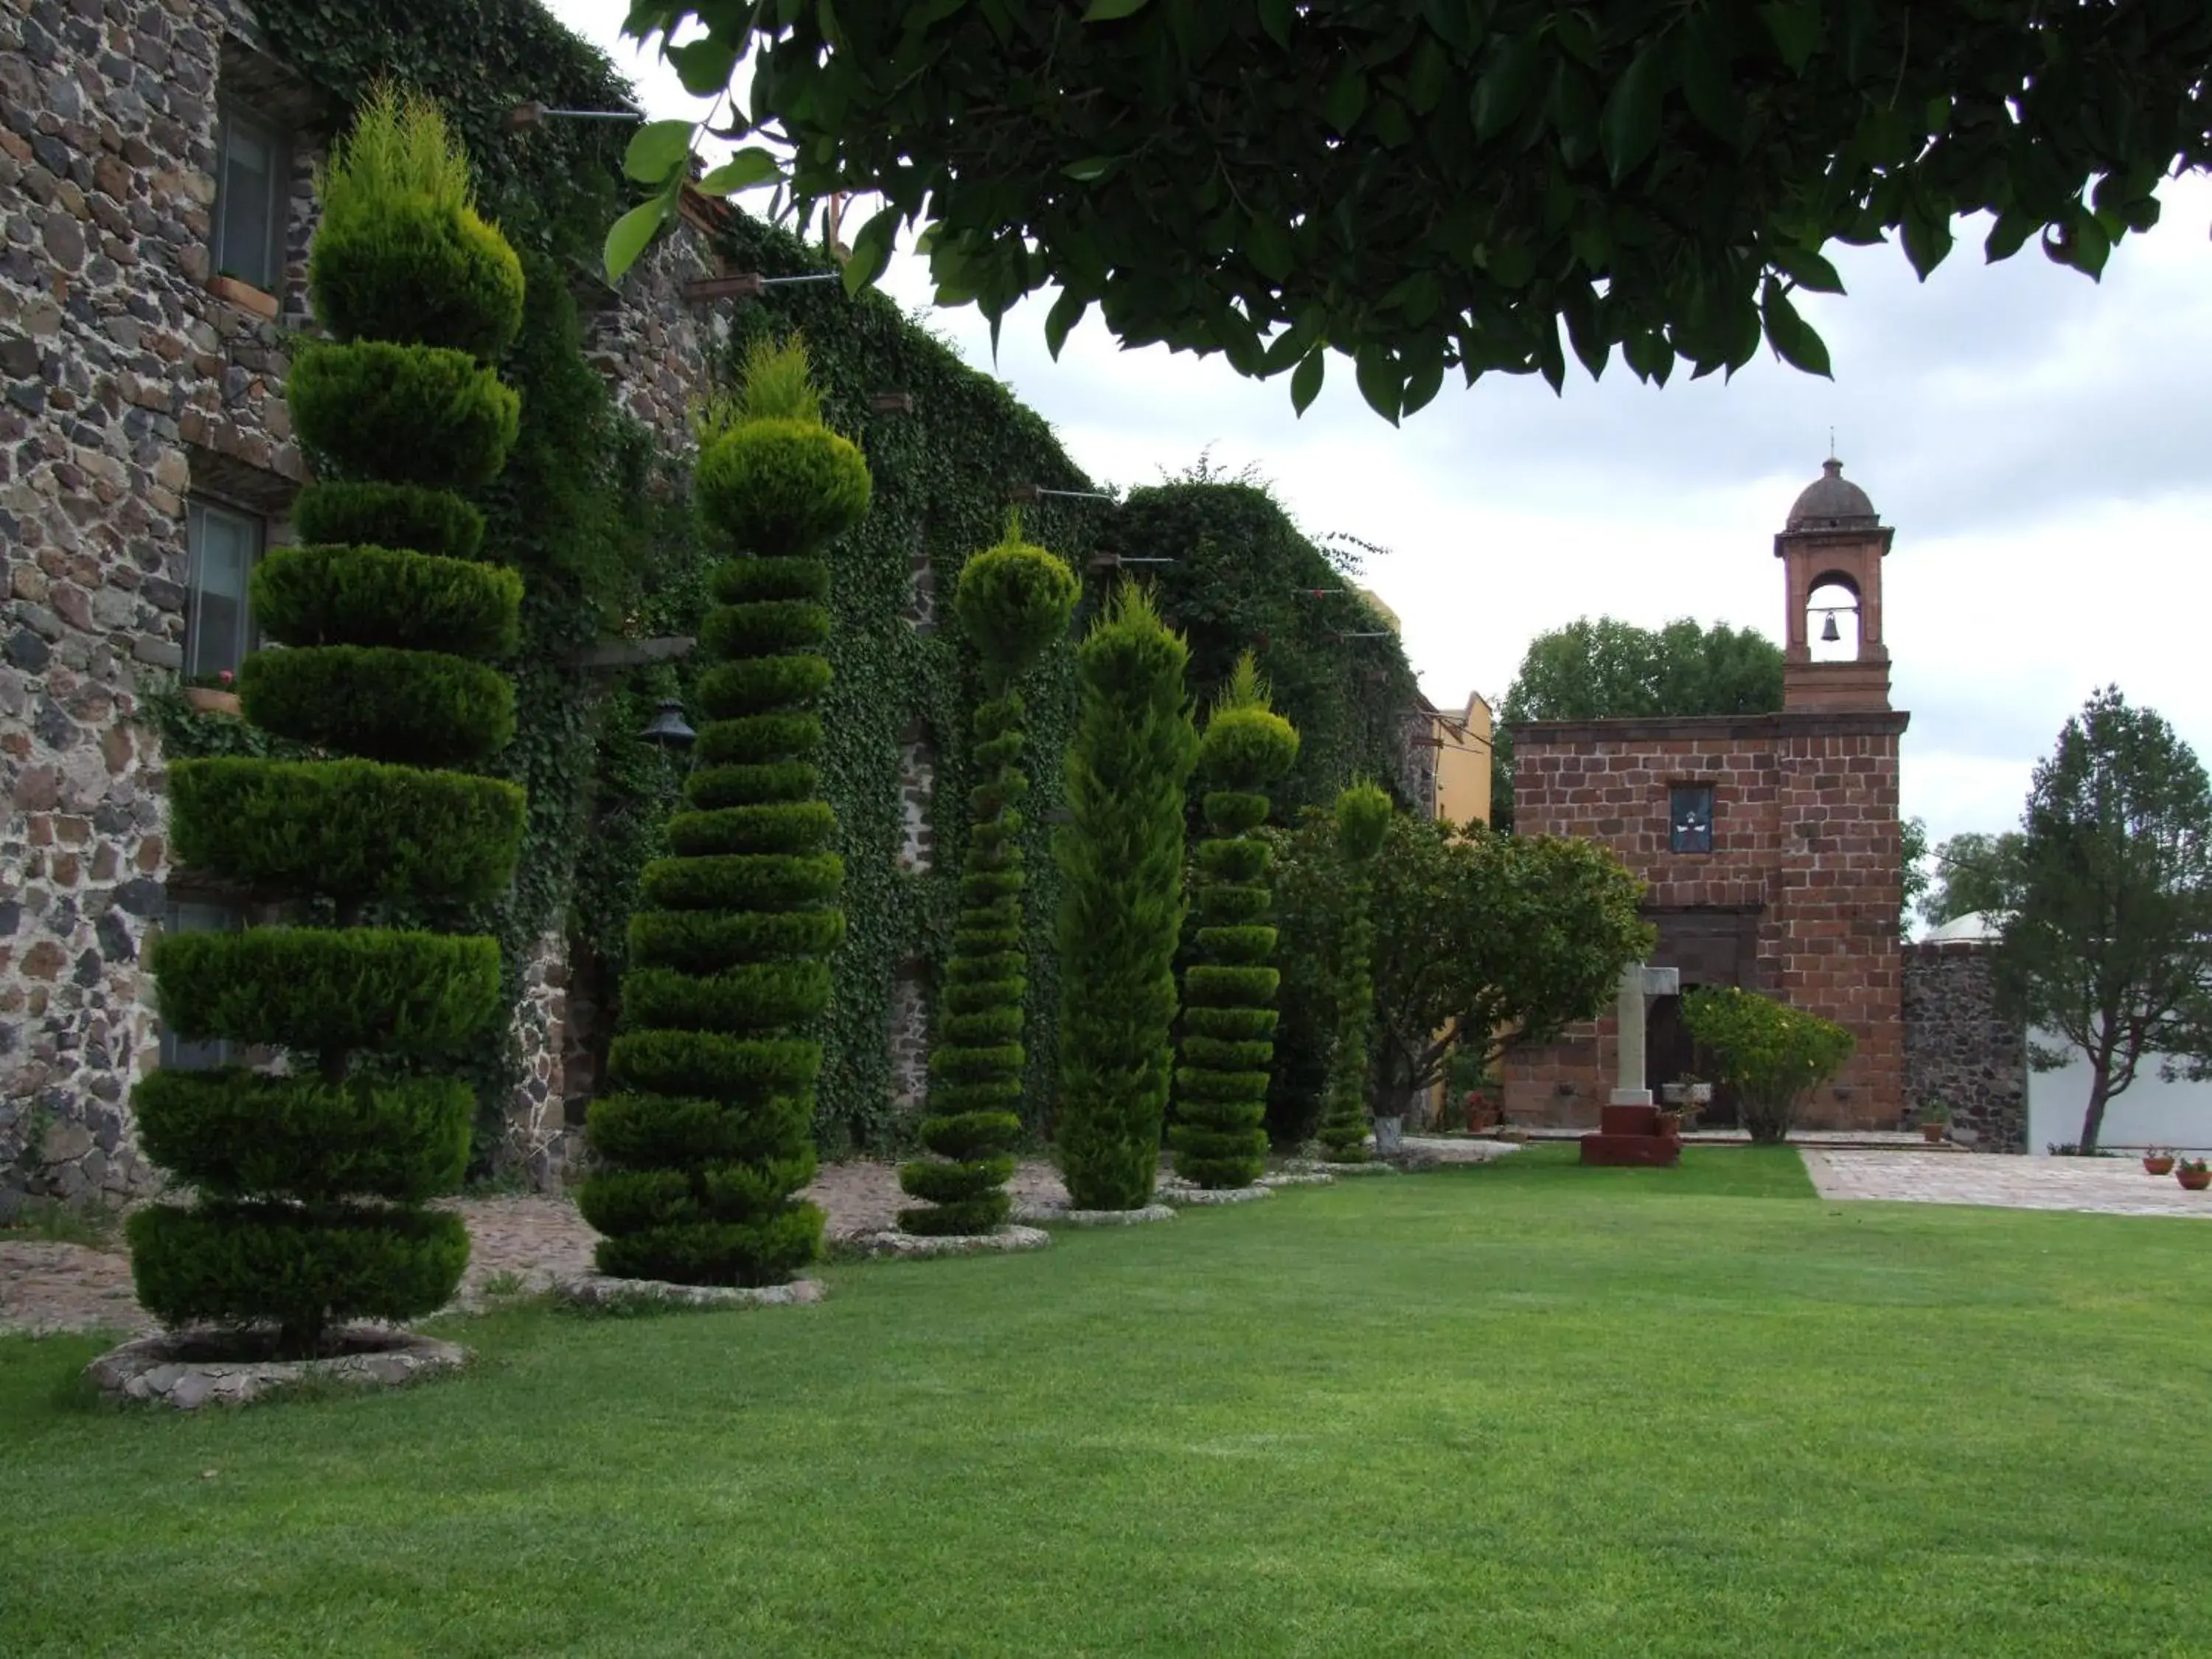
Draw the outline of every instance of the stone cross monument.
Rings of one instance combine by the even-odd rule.
[[[1649,1106],[1654,1104],[1653,1094],[1646,1085],[1646,1028],[1648,1008],[1652,998],[1679,994],[1680,969],[1674,968],[1654,968],[1633,963],[1623,970],[1618,992],[1617,1022],[1619,1027],[1617,1083],[1609,1100],[1613,1106]]]

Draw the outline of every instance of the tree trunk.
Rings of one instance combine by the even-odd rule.
[[[2108,1065],[2093,1061],[2093,1080],[2079,1145],[2081,1152],[2086,1156],[2095,1152],[2111,1091],[2109,1088]]]

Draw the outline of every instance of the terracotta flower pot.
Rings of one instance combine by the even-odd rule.
[[[2174,1171],[2177,1180],[2185,1189],[2191,1191],[2202,1191],[2212,1185],[2212,1169],[2196,1170],[2177,1168]]]
[[[2146,1156],[2142,1161],[2146,1172],[2153,1176],[2162,1176],[2173,1171],[2176,1159],[2171,1156]]]
[[[1947,1127],[1945,1124],[1924,1122],[1919,1126],[1925,1142],[1931,1144],[1939,1144],[1944,1139]]]
[[[1682,1117],[1680,1112],[1662,1109],[1657,1115],[1656,1122],[1658,1133],[1662,1136],[1675,1136],[1680,1134],[1682,1127]]]
[[[187,704],[198,712],[222,715],[238,716],[242,713],[240,697],[235,692],[207,687],[187,687],[182,691]]]

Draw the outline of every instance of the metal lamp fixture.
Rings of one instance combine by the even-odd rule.
[[[673,753],[687,751],[696,741],[696,734],[683,717],[681,699],[667,698],[659,701],[654,715],[637,734],[640,739]]]

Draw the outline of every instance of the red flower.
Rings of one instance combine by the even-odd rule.
[[[234,683],[234,676],[232,671],[226,669],[220,672],[218,677],[220,683],[227,688]]]

